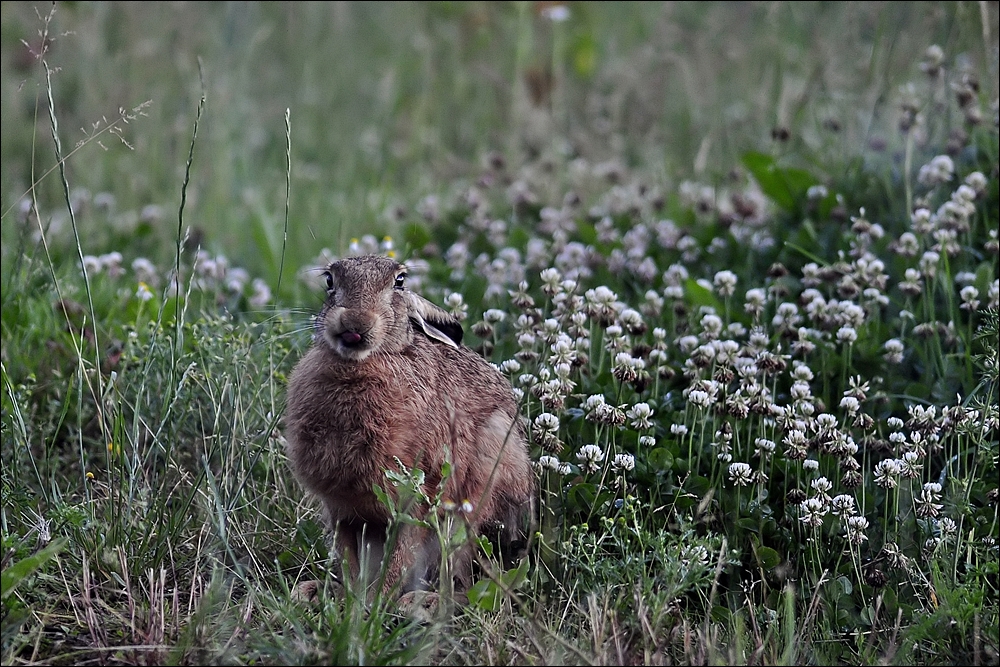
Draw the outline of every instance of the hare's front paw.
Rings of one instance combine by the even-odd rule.
[[[318,601],[322,590],[322,581],[318,580],[307,580],[298,583],[291,591],[291,599],[296,602],[302,602],[313,603]],[[343,588],[341,584],[335,581],[330,584],[328,591],[334,598],[343,597]]]
[[[415,590],[403,594],[398,601],[398,609],[401,614],[412,617],[418,621],[426,623],[432,620],[437,611],[439,600],[439,596],[437,593],[419,590]]]

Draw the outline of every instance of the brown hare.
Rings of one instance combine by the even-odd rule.
[[[423,590],[435,580],[441,555],[437,537],[427,529],[404,523],[388,554],[384,554],[391,514],[372,490],[377,485],[396,498],[385,471],[399,469],[399,464],[425,471],[425,494],[433,499],[442,480],[442,465],[451,462],[451,473],[445,481],[443,498],[459,505],[470,501],[469,524],[474,532],[503,525],[502,536],[510,540],[529,519],[535,484],[523,428],[511,386],[494,368],[461,342],[464,333],[458,320],[404,286],[406,267],[387,256],[360,256],[338,260],[326,267],[327,299],[317,319],[313,344],[291,373],[285,419],[288,458],[299,482],[321,500],[337,553],[349,563],[351,577],[373,584],[384,555],[388,557],[382,588],[384,593]],[[454,572],[460,587],[469,585],[471,555],[466,548]],[[410,511],[419,518],[427,516],[428,506],[416,506]]]

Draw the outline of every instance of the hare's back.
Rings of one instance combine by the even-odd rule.
[[[472,414],[477,414],[488,408],[501,408],[513,418],[518,411],[511,386],[498,370],[471,349],[463,345],[456,348],[442,345],[417,336],[409,352],[414,368],[425,377],[429,385],[433,385],[433,391],[446,393],[449,401],[462,406]]]

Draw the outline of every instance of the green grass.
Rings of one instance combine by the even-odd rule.
[[[0,415],[3,663],[508,664],[995,664],[998,659],[998,253],[997,12],[996,3],[571,3],[568,21],[552,22],[532,3],[64,4],[3,3],[0,8],[2,407]],[[505,371],[521,394],[539,480],[539,527],[527,561],[505,572],[486,544],[479,546],[484,571],[473,590],[421,621],[398,614],[394,599],[338,594],[316,501],[302,494],[285,461],[281,419],[287,374],[309,343],[309,317],[322,303],[313,268],[329,256],[386,251],[409,261],[415,289],[465,316],[467,341]],[[326,591],[315,603],[296,600],[296,586],[317,579]],[[930,69],[932,43],[942,48],[941,70]],[[24,49],[51,37],[39,60]],[[954,171],[932,172],[947,153]]]

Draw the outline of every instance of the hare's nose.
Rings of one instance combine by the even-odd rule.
[[[354,331],[346,331],[342,333],[341,332],[340,337],[341,341],[346,345],[355,345],[360,342],[362,338],[360,334]]]

